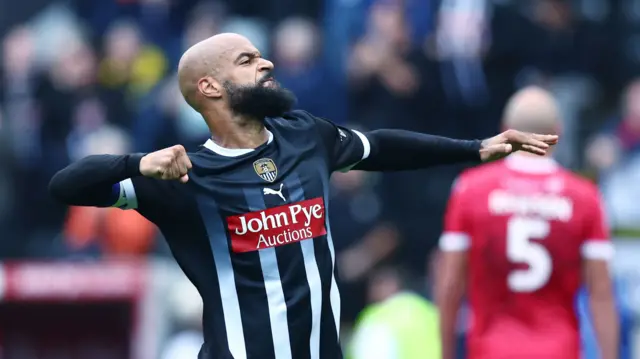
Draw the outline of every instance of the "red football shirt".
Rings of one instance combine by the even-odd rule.
[[[445,230],[440,242],[442,251],[468,251],[468,298],[472,313],[468,339],[469,359],[531,358],[560,359],[578,359],[580,351],[578,321],[574,308],[574,299],[582,280],[582,259],[610,259],[613,251],[597,188],[587,181],[561,168],[552,159],[519,155],[512,155],[505,160],[472,169],[462,174],[455,185],[446,215]]]

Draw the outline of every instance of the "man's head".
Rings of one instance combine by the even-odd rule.
[[[248,39],[240,35],[231,33],[223,33],[204,40],[194,45],[185,52],[180,61],[178,71],[179,83],[182,94],[187,102],[195,109],[200,112],[214,108],[230,110],[234,115],[261,120],[265,117],[273,117],[278,116],[291,109],[295,101],[293,94],[289,91],[280,87],[272,76],[273,64],[269,61],[261,57],[260,53]]]
[[[503,118],[503,127],[506,129],[513,129],[525,132],[544,134],[559,134],[561,125],[561,117],[559,109],[556,102],[551,93],[539,87],[531,86],[523,89],[514,94],[508,102],[504,111]]]

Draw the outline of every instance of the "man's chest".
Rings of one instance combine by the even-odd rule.
[[[242,253],[297,242],[326,234],[326,208],[325,203],[329,189],[329,177],[326,165],[318,157],[310,156],[304,157],[265,155],[247,159],[230,166],[222,173],[205,175],[205,171],[193,171],[204,174],[192,176],[191,185],[200,203],[214,203],[218,213],[212,214],[221,219],[233,252]]]

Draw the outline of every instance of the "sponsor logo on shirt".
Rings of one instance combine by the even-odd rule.
[[[274,182],[277,177],[277,168],[273,160],[267,158],[263,158],[254,162],[253,165],[255,172],[264,180],[270,182]]]
[[[232,250],[237,253],[256,251],[261,249],[279,246],[317,237],[326,234],[325,219],[325,207],[323,198],[320,197],[299,202],[270,208],[265,210],[246,213],[241,215],[227,217],[228,230],[231,236]]]
[[[275,190],[270,188],[263,188],[263,193],[265,196],[268,195],[276,195],[281,198],[283,202],[286,202],[286,198],[284,196],[282,192],[284,183],[283,185],[281,182],[279,190]]]

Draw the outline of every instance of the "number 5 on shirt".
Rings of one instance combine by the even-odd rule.
[[[550,227],[549,222],[542,219],[536,218],[514,216],[507,221],[506,253],[508,260],[513,263],[522,263],[528,265],[528,268],[519,269],[515,269],[510,272],[507,279],[509,289],[515,292],[533,292],[543,287],[549,281],[552,271],[552,262],[550,254],[547,250],[539,241],[543,241],[549,234]]]

